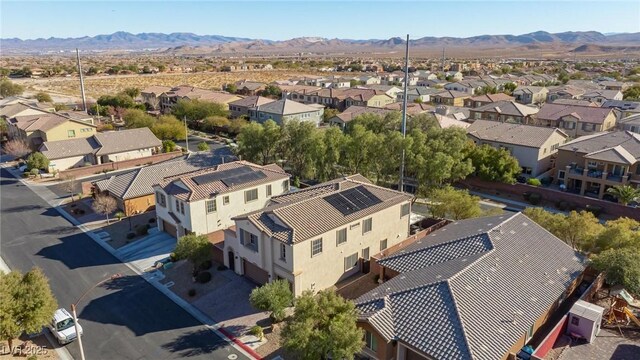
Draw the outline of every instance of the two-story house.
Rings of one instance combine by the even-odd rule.
[[[522,169],[522,174],[529,177],[536,177],[550,170],[553,165],[552,160],[560,146],[567,142],[568,135],[558,129],[482,120],[476,120],[467,129],[468,136],[478,145],[488,144],[494,147],[507,149],[517,160]]]
[[[623,100],[623,93],[619,90],[595,90],[586,93],[581,96],[582,99],[584,99],[601,104],[608,100],[619,100],[617,101]]]
[[[306,290],[319,291],[330,287],[342,280],[361,271],[368,272],[370,257],[406,239],[409,234],[410,211],[412,196],[372,184],[359,174],[324,183],[285,195],[273,197],[269,205],[263,209],[235,217],[235,231],[225,231],[225,265],[239,274],[247,276],[257,283],[264,283],[278,279],[286,279],[291,285],[293,293],[297,296]]]
[[[164,93],[171,91],[171,87],[154,85],[155,86],[150,86],[140,91],[140,95],[143,103],[151,110],[160,110],[160,103],[161,101],[160,96]]]
[[[555,166],[558,170],[558,182],[564,185],[568,191],[595,197],[602,199],[605,195],[608,188],[618,185],[629,185],[638,187],[640,183],[640,134],[627,131],[607,132],[584,136],[567,143],[559,148]]]
[[[513,97],[503,93],[497,93],[495,94],[489,94],[481,95],[469,98],[464,100],[464,107],[471,108],[475,108],[500,101],[513,101],[514,99]]]
[[[7,120],[9,137],[12,139],[21,139],[27,142],[33,150],[37,150],[44,142],[60,141],[68,139],[86,138],[95,135],[97,127],[89,122],[75,120],[69,117],[54,113],[41,113],[43,114],[16,116]]]
[[[578,99],[585,93],[584,89],[569,85],[565,85],[561,86],[551,87],[548,90],[546,102],[554,102],[559,99]]]
[[[431,101],[430,95],[440,92],[440,91],[432,88],[426,87],[415,87],[407,89],[407,102],[419,102],[426,103]],[[404,92],[397,93],[397,102],[401,102],[404,101]]]
[[[275,101],[275,100],[268,98],[260,96],[251,96],[228,103],[230,116],[235,118],[243,116],[249,117],[249,110],[254,109],[258,107]]]
[[[250,120],[262,123],[270,119],[281,125],[288,120],[295,120],[311,122],[317,125],[323,120],[324,106],[317,104],[304,104],[285,98],[280,100],[274,101],[248,110]]]
[[[587,106],[566,105],[551,103],[546,103],[540,109],[536,115],[535,125],[561,128],[566,133],[573,138],[613,129],[616,125],[617,115],[613,108],[606,108]]]
[[[461,107],[464,106],[464,101],[472,96],[470,94],[451,90],[446,90],[431,95],[431,99],[435,104],[439,104],[453,106],[457,106]]]
[[[513,91],[513,95],[516,101],[523,104],[541,104],[545,102],[547,97],[548,91],[547,87],[533,86],[528,86],[524,87],[520,87]]]
[[[618,124],[618,128],[621,130],[625,131],[629,131],[640,134],[640,113],[636,114],[634,114],[621,119]]]
[[[221,104],[228,109],[228,103],[241,99],[241,96],[220,91],[215,91],[183,85],[172,88],[168,91],[164,92],[159,96],[160,100],[160,107],[163,113],[169,113],[171,110],[179,100],[197,100]]]
[[[178,238],[188,234],[211,234],[234,225],[233,217],[263,208],[273,196],[283,194],[289,190],[289,176],[278,166],[274,164],[262,166],[244,161],[235,161],[196,171],[166,178],[154,186],[158,228]]]
[[[480,120],[478,119],[523,124],[531,124],[538,111],[536,107],[529,106],[518,103],[514,101],[498,101],[475,108],[469,109],[470,115],[469,121]]]

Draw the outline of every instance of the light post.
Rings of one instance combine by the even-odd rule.
[[[85,291],[75,303],[71,304],[72,316],[73,316],[74,324],[80,350],[81,360],[85,360],[84,350],[83,347],[78,322],[76,308],[77,304],[92,290],[106,282],[120,277],[123,275],[116,273],[110,277],[103,280],[97,283],[90,288]]]
[[[232,159],[236,157],[235,155],[220,155],[220,156],[222,160],[222,164],[226,163],[225,162],[225,157],[231,157]]]

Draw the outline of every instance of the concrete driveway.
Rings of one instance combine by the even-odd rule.
[[[160,231],[156,228],[151,228],[147,236],[130,244],[123,246],[117,250],[117,254],[123,262],[131,263],[139,269],[143,271],[148,269],[154,265],[157,261],[167,258],[176,247],[177,239],[165,232]]]

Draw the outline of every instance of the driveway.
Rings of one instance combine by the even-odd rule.
[[[143,271],[148,269],[154,265],[157,261],[168,258],[170,254],[175,248],[177,240],[166,232],[160,231],[156,228],[151,228],[148,235],[146,237],[119,248],[116,252],[123,262],[131,263],[139,269]]]

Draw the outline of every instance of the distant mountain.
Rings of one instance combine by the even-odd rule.
[[[77,38],[55,38],[26,40],[16,39],[0,39],[0,45],[6,53],[39,52],[72,50],[76,47],[86,51],[123,50],[130,51],[153,50],[169,53],[201,53],[293,53],[298,52],[341,53],[401,51],[404,46],[405,40],[399,37],[387,39],[354,40],[350,39],[329,39],[318,37],[303,37],[282,41],[221,36],[222,35],[198,35],[191,33],[149,33],[133,34],[126,32],[118,32],[111,34]],[[483,35],[464,38],[448,37],[425,37],[409,41],[413,50],[429,49],[433,50],[441,47],[472,49],[493,49],[522,47],[528,49],[557,48],[568,45],[572,49],[590,45],[611,46],[634,47],[640,45],[640,33],[627,33],[606,35],[595,31],[551,33],[539,31],[533,33],[518,35]]]

